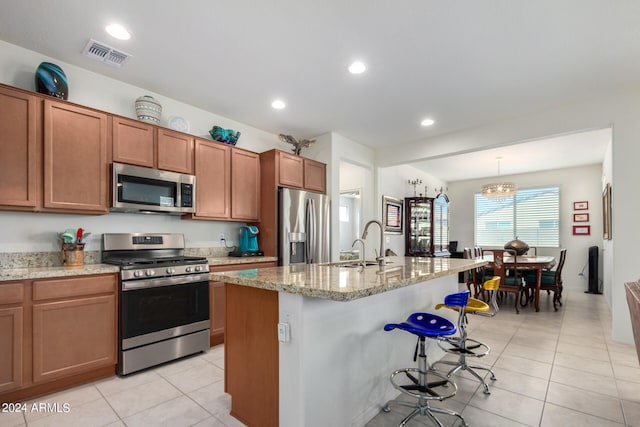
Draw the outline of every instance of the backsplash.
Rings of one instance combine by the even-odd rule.
[[[0,269],[15,268],[57,267],[62,265],[62,251],[56,251],[54,252],[0,252]],[[235,248],[215,247],[210,247],[206,248],[185,248],[185,255],[190,256],[213,257],[225,257]],[[90,251],[84,250],[84,264],[101,264],[101,251]]]
[[[0,253],[0,268],[4,269],[11,268],[24,268],[51,267],[62,266],[62,251],[54,252],[8,252]],[[100,264],[100,251],[88,251],[84,250],[84,264]]]

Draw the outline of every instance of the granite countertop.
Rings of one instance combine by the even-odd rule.
[[[69,277],[73,276],[112,273],[119,273],[119,266],[104,264],[86,264],[82,266],[72,267],[58,266],[36,267],[21,267],[0,269],[0,282],[7,281],[12,281],[36,279],[62,277]]]
[[[223,272],[209,274],[212,280],[276,291],[297,294],[310,297],[340,301],[348,301],[419,283],[486,265],[487,261],[446,258],[388,257],[388,264],[381,268],[377,264],[366,267],[344,267],[353,261],[327,264],[298,265]]]

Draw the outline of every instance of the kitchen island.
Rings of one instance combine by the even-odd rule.
[[[484,261],[442,258],[392,257],[386,266],[346,267],[346,263],[301,265],[229,272],[211,273],[211,280],[226,282],[225,389],[232,397],[231,414],[249,426],[269,426],[298,427],[363,425],[377,414],[383,404],[398,393],[387,380],[393,370],[411,365],[416,338],[409,334],[383,332],[384,323],[403,321],[413,311],[429,311],[448,294],[458,290],[457,273],[484,265]],[[443,353],[434,345],[429,345],[429,357],[439,358]],[[454,315],[445,311],[440,314],[454,320]]]

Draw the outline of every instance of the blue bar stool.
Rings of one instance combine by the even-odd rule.
[[[457,299],[449,299],[449,296],[445,297],[444,304],[437,304],[435,309],[445,308],[457,311],[459,315],[457,324],[459,336],[449,336],[439,341],[438,345],[447,353],[458,355],[458,361],[440,360],[435,362],[430,366],[433,370],[438,363],[453,366],[447,374],[447,378],[451,378],[453,374],[460,370],[466,370],[481,382],[484,394],[491,394],[486,380],[476,370],[486,370],[490,375],[491,380],[496,380],[495,374],[491,368],[476,365],[472,365],[467,362],[467,357],[479,358],[487,355],[490,351],[490,347],[484,343],[468,337],[467,330],[467,315],[472,314],[490,317],[495,316],[499,309],[496,301],[496,297],[501,279],[498,275],[484,282],[482,289],[490,294],[490,304],[475,298],[470,298],[464,303]]]
[[[446,318],[428,313],[417,312],[410,315],[406,321],[398,324],[389,323],[384,326],[385,331],[400,329],[418,336],[414,357],[414,361],[418,360],[418,368],[407,368],[394,371],[391,375],[390,380],[394,388],[403,393],[418,399],[417,404],[397,399],[391,400],[383,407],[383,411],[390,412],[390,404],[395,404],[412,407],[415,409],[400,422],[399,427],[405,426],[413,417],[419,414],[428,416],[436,425],[443,427],[442,423],[435,417],[434,413],[440,413],[458,417],[464,426],[469,426],[462,416],[456,412],[442,408],[431,407],[429,402],[433,400],[442,401],[455,395],[457,391],[457,385],[441,373],[429,369],[426,353],[426,338],[436,339],[438,340],[456,333],[456,326]],[[467,301],[469,297],[469,291],[448,295],[445,299],[450,302]],[[444,387],[447,394],[440,394],[436,388]],[[399,380],[403,379],[407,380],[405,385],[399,384]],[[405,375],[397,378],[399,374]]]

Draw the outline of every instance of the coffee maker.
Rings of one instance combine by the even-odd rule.
[[[229,253],[229,256],[247,257],[248,256],[261,256],[264,254],[258,250],[258,245],[257,236],[259,232],[258,228],[255,226],[243,226],[240,230],[239,248],[235,251]]]

